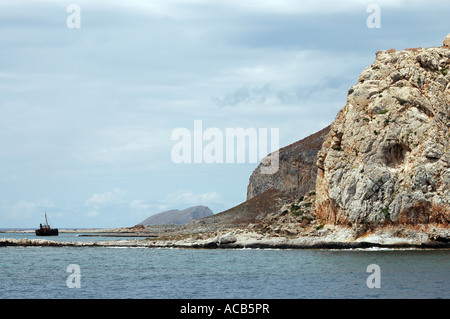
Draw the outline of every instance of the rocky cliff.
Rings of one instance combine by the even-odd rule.
[[[279,170],[274,174],[260,174],[261,164],[255,169],[250,178],[247,190],[247,200],[261,194],[270,189],[274,189],[278,190],[284,194],[293,196],[293,198],[298,198],[302,196],[307,192],[315,189],[317,172],[316,159],[317,153],[321,147],[325,137],[331,128],[328,126],[320,131],[279,150]]]
[[[373,64],[362,72],[357,82],[349,91],[346,105],[338,114],[318,154],[318,169],[316,192],[316,212],[318,217],[326,223],[347,225],[394,224],[422,224],[435,223],[447,225],[450,219],[450,155],[449,148],[450,132],[450,47],[379,51]]]

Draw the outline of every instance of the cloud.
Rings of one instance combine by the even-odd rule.
[[[294,106],[298,109],[302,109],[302,104],[310,100],[323,105],[329,105],[336,101],[336,95],[323,93],[327,91],[339,89],[345,98],[346,91],[353,83],[365,64],[369,63],[371,58],[357,53],[347,52],[329,52],[317,50],[290,50],[283,52],[275,52],[271,58],[260,58],[267,59],[264,63],[256,58],[252,64],[239,68],[233,68],[226,70],[222,76],[230,82],[228,91],[221,95],[215,95],[210,98],[219,107],[234,106],[265,105],[277,108],[277,112],[283,111],[279,106],[288,105]],[[266,49],[265,52],[269,53],[271,50]],[[285,110],[292,114],[292,110]]]
[[[153,214],[172,209],[183,209],[191,206],[202,205],[207,206],[214,210],[218,207],[222,208],[223,202],[221,195],[214,191],[210,191],[202,193],[196,193],[190,190],[181,190],[168,194],[164,198],[159,200],[149,199],[139,199],[127,200],[125,196],[127,192],[116,187],[115,189],[101,193],[94,193],[85,203],[85,209],[84,216],[94,220],[102,220],[102,227],[109,223],[113,223],[119,220],[123,222],[118,226],[133,225]]]
[[[153,207],[152,206],[148,201],[142,200],[133,200],[129,202],[129,206],[131,210],[144,211],[146,211]]]
[[[6,212],[3,216],[9,219],[14,220],[20,220],[22,221],[30,219],[35,219],[39,218],[41,221],[44,217],[44,211],[55,208],[56,206],[52,200],[48,199],[25,200],[21,199],[10,205],[3,204],[2,210]]]
[[[91,196],[85,203],[85,206],[98,207],[105,205],[116,204],[123,203],[123,198],[126,194],[126,191],[122,190],[118,188],[116,188],[111,191],[107,191],[103,193],[96,193]]]
[[[51,200],[47,199],[36,199],[38,200],[30,201],[24,200],[20,200],[12,206],[12,210],[16,212],[27,212],[36,210],[38,208],[50,208],[55,206],[53,202]]]
[[[181,209],[186,208],[189,206],[194,206],[198,205],[211,206],[222,205],[223,201],[220,194],[215,191],[211,191],[202,193],[195,193],[190,190],[178,190],[177,192],[169,194],[163,199],[157,203],[157,209],[160,211],[166,210],[170,208],[174,208]]]
[[[92,218],[98,217],[100,214],[100,212],[96,210],[91,210],[85,213],[86,218],[87,217]]]
[[[366,6],[374,1],[372,0],[350,0],[338,3],[334,0],[248,0],[244,1],[238,0],[170,0],[150,1],[130,0],[126,2],[116,0],[114,1],[107,1],[102,5],[110,5],[119,6],[124,9],[137,8],[151,15],[175,18],[198,17],[202,11],[209,10],[214,11],[227,8],[242,11],[257,12],[275,14],[285,14],[289,15],[293,14],[332,13],[339,13],[357,10],[362,6]],[[377,4],[389,7],[395,7],[404,4],[405,0],[378,0]],[[196,8],[195,12],[192,8]]]
[[[227,94],[223,97],[212,97],[213,101],[218,105],[222,107],[227,106],[235,106],[243,103],[258,104],[266,103],[269,99],[278,101],[277,94],[270,86],[270,84],[266,84],[260,87],[256,86],[250,87],[246,85],[241,87],[237,89],[233,92]]]
[[[85,139],[82,144],[74,149],[71,154],[74,159],[83,163],[88,163],[95,162],[100,163],[104,162],[109,163],[127,162],[132,161],[137,157],[147,156],[147,158],[151,158],[152,151],[164,147],[160,137],[155,131],[155,127],[146,127],[137,125],[133,126],[121,125],[123,126],[105,127],[101,128],[96,131],[92,132],[90,139]]]

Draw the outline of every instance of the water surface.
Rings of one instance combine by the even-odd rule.
[[[0,298],[189,298],[273,298],[277,299],[306,298],[450,298],[450,282],[449,277],[450,261],[449,250],[385,250],[381,249],[357,250],[279,250],[235,249],[217,250],[199,249],[113,248],[108,247],[0,247]],[[368,288],[366,282],[369,275],[366,271],[369,264],[379,264],[381,272],[381,288]],[[66,282],[70,273],[66,271],[69,264],[78,264],[81,272],[81,288],[68,288]]]

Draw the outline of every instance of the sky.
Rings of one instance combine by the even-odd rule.
[[[235,0],[69,1],[43,0],[0,0],[0,228],[33,228],[43,222],[46,210],[50,225],[61,228],[100,228],[133,226],[151,215],[170,209],[182,209],[196,205],[205,205],[218,213],[245,201],[249,177],[258,163],[175,163],[171,153],[177,141],[170,138],[178,127],[194,133],[194,121],[201,121],[203,129],[213,128],[225,134],[227,128],[279,129],[279,147],[291,144],[329,125],[346,102],[347,90],[356,83],[361,71],[372,64],[377,50],[440,46],[450,30],[450,3],[436,0],[427,1]],[[379,7],[379,27],[369,28],[367,21],[375,11],[367,10],[372,3]],[[74,3],[78,10],[67,9]]]

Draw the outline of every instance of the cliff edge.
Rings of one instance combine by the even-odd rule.
[[[317,156],[316,214],[325,224],[374,226],[398,224],[423,225],[433,223],[448,226],[450,218],[450,155],[449,148],[450,132],[450,47],[442,47],[379,51],[373,64],[362,72],[357,82],[349,91],[346,105],[339,112]]]

